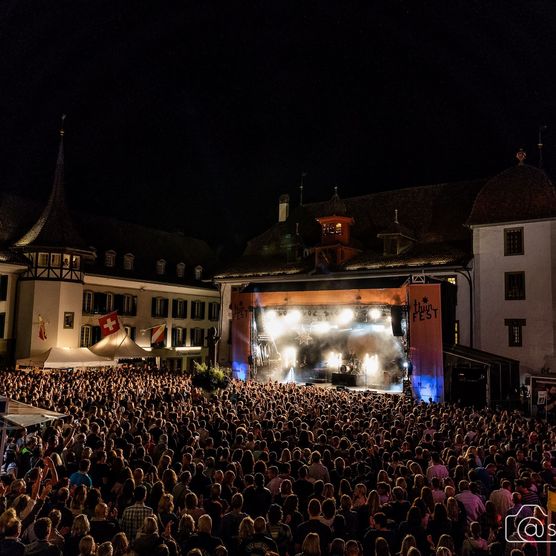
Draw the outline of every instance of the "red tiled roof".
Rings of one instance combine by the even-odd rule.
[[[553,186],[547,175],[541,170],[532,166],[523,164],[515,166],[499,174],[487,182],[478,194],[467,222],[469,226],[533,220],[556,217],[556,194]]]

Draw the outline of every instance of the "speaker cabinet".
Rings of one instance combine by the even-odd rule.
[[[393,305],[391,308],[391,322],[393,335],[398,337],[403,336],[402,321],[402,316],[403,312],[402,310],[402,306],[397,305]]]
[[[357,386],[357,375],[352,375],[340,373],[332,373],[332,385],[350,386],[354,387]]]

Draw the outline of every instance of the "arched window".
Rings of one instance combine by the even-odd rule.
[[[181,262],[176,265],[176,273],[178,278],[183,278],[185,274],[185,263]]]
[[[197,280],[201,280],[203,271],[203,267],[200,265],[199,265],[195,267],[195,279]]]
[[[165,273],[166,261],[163,259],[158,259],[156,263],[156,273],[159,275],[164,275]]]

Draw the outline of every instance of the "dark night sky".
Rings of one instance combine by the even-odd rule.
[[[60,114],[66,112],[66,178],[68,199],[73,206],[83,203],[90,212],[105,212],[153,225],[179,229],[231,248],[276,220],[278,195],[288,191],[296,201],[301,171],[306,171],[306,201],[329,199],[336,184],[344,197],[393,188],[489,176],[513,164],[515,151],[522,145],[529,151],[529,162],[537,163],[535,148],[538,124],[546,124],[545,157],[547,170],[556,169],[556,8],[553,1],[419,0],[285,2],[280,0],[254,2],[71,0],[5,0],[0,9],[0,187],[46,199],[53,177]]]

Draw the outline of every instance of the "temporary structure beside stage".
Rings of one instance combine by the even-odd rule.
[[[12,399],[7,400],[7,412],[0,417],[7,423],[7,428],[12,428],[27,427],[62,418],[67,415],[20,402]]]
[[[89,348],[91,352],[99,356],[114,360],[121,359],[132,359],[152,357],[152,354],[139,346],[128,336],[124,329],[120,329],[117,333],[110,334]]]
[[[112,358],[93,353],[87,348],[63,348],[53,347],[48,350],[40,354],[26,358],[17,360],[17,365],[21,367],[33,367],[63,369],[68,368],[93,367],[114,366],[117,362]]]

